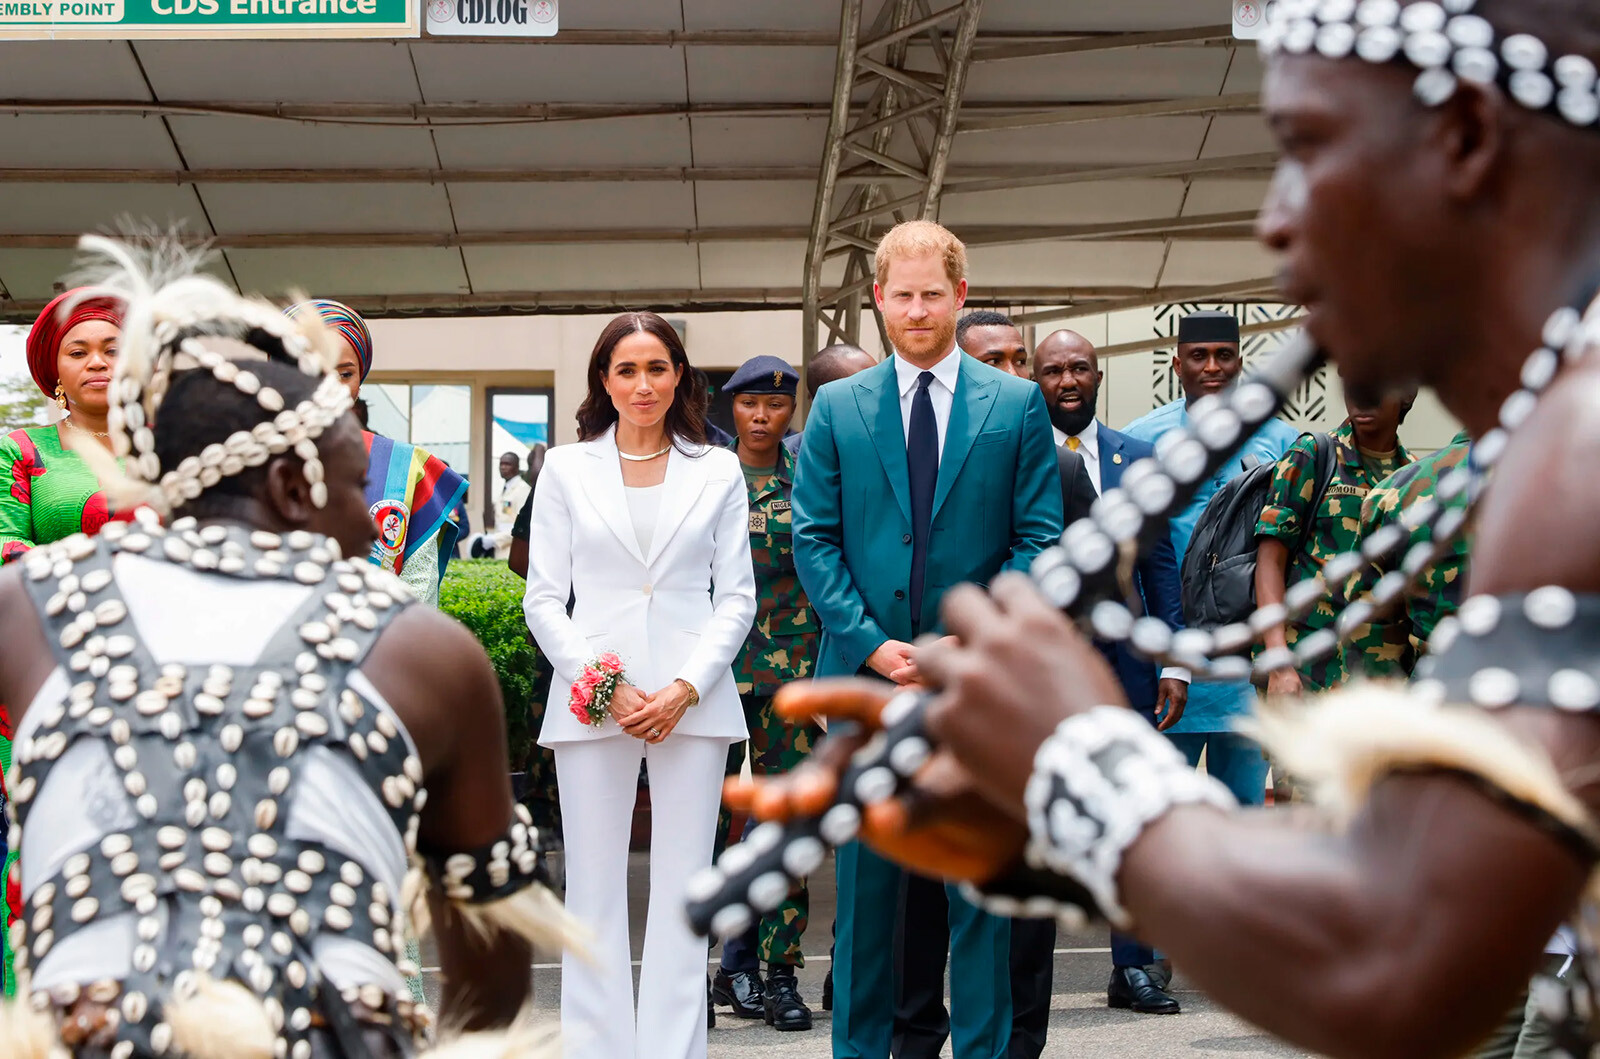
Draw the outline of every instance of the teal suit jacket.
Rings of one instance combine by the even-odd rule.
[[[794,555],[799,578],[824,628],[815,670],[818,676],[854,675],[873,651],[888,639],[911,641],[914,627],[908,592],[912,552],[910,490],[904,429],[893,357],[871,369],[821,387],[807,419],[793,491]],[[985,584],[1001,569],[1027,570],[1034,557],[1061,536],[1063,517],[1053,433],[1038,386],[1004,373],[962,354],[936,485],[919,632],[939,629],[938,610],[945,589],[962,582]]]

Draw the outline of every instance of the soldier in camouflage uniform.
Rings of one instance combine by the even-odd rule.
[[[1318,493],[1315,437],[1302,435],[1276,465],[1266,504],[1255,527],[1258,542],[1257,603],[1262,607],[1281,602],[1286,587],[1319,573],[1326,560],[1356,547],[1360,537],[1362,504],[1374,486],[1413,461],[1398,440],[1397,431],[1410,402],[1391,399],[1373,411],[1349,405],[1350,417],[1331,434],[1334,445],[1329,483],[1316,512],[1309,511]],[[1323,690],[1340,685],[1348,679],[1341,653],[1295,672],[1274,673],[1268,688],[1270,694],[1293,694],[1302,690]],[[1332,624],[1336,613],[1326,595],[1304,619],[1266,633],[1264,647],[1293,646],[1300,637]]]
[[[796,457],[781,442],[794,411],[798,373],[779,358],[764,356],[750,360],[735,373],[724,390],[732,396],[737,437],[732,446],[743,464],[748,487],[750,545],[757,586],[758,614],[733,669],[750,732],[750,741],[730,748],[728,774],[739,775],[748,749],[752,773],[771,776],[790,771],[810,753],[821,731],[813,725],[795,725],[776,716],[771,698],[786,682],[810,676],[821,631],[795,571],[791,537],[791,495]],[[813,1016],[798,995],[794,969],[804,964],[800,942],[808,920],[809,892],[802,884],[745,936],[727,941],[712,992],[715,1002],[730,1005],[740,1017],[762,1018],[779,1030],[810,1030]],[[718,850],[725,844],[731,822],[725,810],[719,820]],[[760,981],[759,960],[768,963],[768,980]]]
[[[1406,598],[1404,606],[1359,627],[1344,648],[1344,665],[1349,674],[1377,678],[1408,678],[1438,622],[1458,608],[1465,578],[1469,538],[1464,535],[1453,547],[1449,555],[1426,570],[1417,588]],[[1441,478],[1466,460],[1470,447],[1470,438],[1464,430],[1442,449],[1399,470],[1372,489],[1362,507],[1360,531],[1363,538],[1397,519],[1400,512],[1434,493]],[[1379,574],[1371,568],[1353,577],[1345,588],[1346,598],[1353,599],[1373,589]],[[1451,503],[1456,507],[1465,504],[1464,494]],[[1421,538],[1414,532],[1408,547]]]

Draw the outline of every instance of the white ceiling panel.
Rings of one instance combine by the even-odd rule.
[[[453,249],[407,248],[377,250],[342,249],[289,249],[229,250],[227,256],[243,290],[275,298],[299,292],[331,297],[359,294],[463,293],[469,291],[459,252]]]
[[[1226,0],[1072,0],[1071,4],[1057,0],[986,0],[980,23],[983,32],[1122,32],[1185,28],[1205,24],[1225,25],[1230,21],[1230,9]]]
[[[820,166],[827,135],[828,120],[824,117],[720,118],[697,117],[691,120],[694,160],[697,165],[803,165]]]
[[[700,246],[701,270],[705,287],[734,287],[798,288],[802,286],[807,246],[804,241],[771,241],[773,242],[705,243]],[[824,284],[842,283],[845,266],[843,257],[824,264],[823,279]]]
[[[967,225],[1087,224],[1177,216],[1182,201],[1184,184],[1178,180],[1147,180],[1075,184],[945,196],[939,220],[956,228]]]
[[[1213,120],[1210,131],[1206,138],[1204,157],[1213,158],[1234,155],[1261,153],[1274,153],[1278,150],[1276,142],[1259,114],[1217,115]]]
[[[1004,164],[1028,162],[1053,162],[1078,165],[1120,165],[1195,159],[1206,136],[1207,119],[1203,117],[1134,118],[1103,122],[1057,125],[1026,129],[959,133],[951,150],[951,164]]]
[[[470,247],[464,251],[476,291],[560,291],[699,288],[699,266],[695,247],[685,244],[651,244],[590,244],[513,247]]]
[[[681,0],[569,0],[560,9],[560,27],[563,31],[580,29],[677,30],[682,28]]]
[[[394,126],[327,124],[246,118],[174,116],[168,120],[191,168],[346,168],[379,167],[433,168],[436,163],[429,129]]]
[[[796,288],[801,287],[805,265],[806,244],[802,241],[779,241],[746,243],[707,243],[700,247],[701,268],[704,286],[711,288],[761,287],[766,288]],[[842,260],[829,270],[832,274],[824,282],[837,282],[843,271]]]
[[[13,298],[20,300],[48,299],[65,289],[65,280],[76,268],[77,254],[76,250],[28,250],[0,249],[0,282]],[[216,276],[231,287],[232,279],[221,254],[211,254],[201,265],[201,269]]]
[[[826,102],[831,99],[836,60],[836,49],[829,47],[764,47],[697,46],[686,49],[691,100],[698,102]]]
[[[708,227],[768,225],[791,225],[808,226],[812,219],[815,195],[815,183],[794,181],[756,182],[699,181],[695,186],[698,220],[700,225]]]
[[[0,115],[0,164],[6,167],[113,168],[180,168],[182,163],[160,118],[129,115],[61,114]]]
[[[999,101],[1153,99],[1214,94],[1222,90],[1229,57],[1227,48],[1171,47],[1133,51],[1121,50],[1029,58],[973,65],[969,77],[966,99],[973,101]]]
[[[677,48],[598,45],[581,46],[462,43],[435,42],[414,49],[417,73],[428,101],[535,102],[686,103],[683,51]]]
[[[60,280],[72,270],[76,252],[69,250],[26,250],[0,249],[0,283],[14,300],[47,300],[60,290]]]
[[[684,23],[689,30],[718,29],[773,29],[819,31],[837,33],[840,25],[840,5],[822,0],[799,2],[792,0],[681,0]],[[879,8],[881,0],[866,0],[864,6],[870,14]]]
[[[1264,201],[1269,182],[1261,179],[1207,179],[1193,182],[1183,209],[1184,216],[1192,216],[1219,213],[1258,210]]]
[[[209,235],[210,231],[192,187],[158,185],[14,184],[4,187],[5,208],[0,210],[0,232],[77,234],[97,230],[116,230],[124,217],[141,226],[152,225],[160,229],[181,226],[190,233]]]
[[[1251,92],[1259,92],[1264,74],[1264,66],[1258,49],[1252,45],[1243,45],[1235,50],[1235,57],[1227,79],[1224,91],[1229,94]]]
[[[447,233],[453,230],[448,198],[443,186],[389,183],[368,185],[328,184],[311,187],[288,184],[213,184],[200,186],[201,195],[218,234],[349,232],[420,232]]]
[[[553,122],[482,126],[442,125],[433,127],[439,155],[446,167],[585,168],[619,166],[689,166],[691,162],[689,119],[675,116],[648,116],[577,122]]]
[[[1159,241],[1144,242],[1048,243],[973,248],[969,250],[971,284],[976,296],[983,297],[985,286],[1038,285],[1061,286],[1078,285],[1094,287],[1125,286],[1147,287],[1154,283],[1165,250]]]
[[[149,99],[148,91],[128,43],[117,41],[43,41],[39,42],[0,42],[0,98],[91,99]]]
[[[164,101],[191,100],[326,102],[337,101],[388,102],[416,102],[418,90],[404,42],[326,41],[138,41],[135,46],[158,97]]]
[[[648,182],[609,183],[587,182],[580,183],[458,184],[450,186],[456,221],[461,231],[548,229],[691,228],[695,227],[693,191],[688,183]]]
[[[1238,280],[1274,276],[1278,267],[1273,255],[1256,243],[1248,241],[1215,241],[1196,240],[1174,242],[1162,280],[1163,285],[1194,285],[1223,284]]]

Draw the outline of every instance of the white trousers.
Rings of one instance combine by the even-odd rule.
[[[621,733],[608,738],[560,744],[554,748],[564,832],[567,909],[593,932],[592,964],[570,953],[563,957],[561,1011],[564,1059],[704,1059],[707,1052],[706,1019],[708,942],[689,931],[684,908],[684,886],[694,872],[710,864],[729,740],[674,734],[654,746]],[[641,757],[647,760],[652,812],[649,902],[635,1019],[627,899],[628,847]]]

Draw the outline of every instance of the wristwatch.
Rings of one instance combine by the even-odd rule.
[[[680,677],[675,679],[674,683],[681,685],[688,693],[688,698],[686,708],[691,708],[698,704],[700,700],[700,696],[696,688],[688,681]]]

